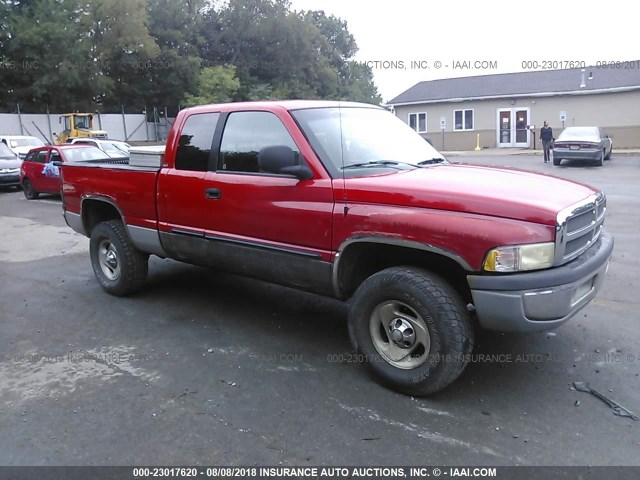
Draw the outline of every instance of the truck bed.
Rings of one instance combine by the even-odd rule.
[[[129,165],[129,158],[117,159],[112,158],[93,161],[63,163],[61,170],[61,177],[63,188],[63,198],[65,207],[68,212],[81,214],[81,202],[94,198],[100,198],[113,204],[123,215],[125,222],[130,225],[157,229],[156,188],[160,167],[145,167]]]

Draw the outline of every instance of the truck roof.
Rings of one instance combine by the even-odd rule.
[[[37,138],[35,139],[41,140],[37,137],[28,135],[22,135],[4,134],[0,134],[0,138],[10,139],[14,139],[33,138]]]
[[[312,108],[351,107],[380,108],[379,106],[371,104],[357,102],[318,100],[278,100],[274,101],[240,102],[231,103],[213,104],[191,107],[187,109],[191,112],[209,112],[213,109],[220,109],[220,111],[250,110],[253,109],[267,109],[277,107],[289,110],[308,109]]]

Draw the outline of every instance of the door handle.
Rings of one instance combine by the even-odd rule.
[[[222,194],[220,189],[216,188],[209,188],[205,190],[205,197],[208,199],[220,199]]]

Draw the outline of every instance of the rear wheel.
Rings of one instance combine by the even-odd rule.
[[[38,192],[34,189],[32,184],[30,180],[28,179],[24,179],[22,183],[23,192],[25,196],[27,199],[32,200],[39,198],[39,192]]]
[[[122,221],[110,220],[99,224],[92,230],[90,240],[90,254],[92,267],[95,275],[100,284],[108,293],[119,296],[125,296],[136,292],[144,285],[148,272],[148,255],[135,249],[132,245]]]
[[[394,267],[376,273],[363,282],[353,297],[349,317],[349,333],[352,344],[369,370],[379,382],[406,394],[419,396],[431,394],[441,390],[454,381],[464,370],[474,343],[473,327],[469,313],[458,293],[441,278],[424,270],[411,267]]]
[[[604,157],[604,160],[609,160],[611,159],[612,149],[611,149],[608,154]]]
[[[553,160],[553,165],[555,166],[559,166],[560,164],[562,159],[560,158],[556,158],[554,155]]]
[[[600,157],[597,161],[596,165],[601,167],[602,166],[604,165],[605,154],[605,150],[604,149],[601,153]]]

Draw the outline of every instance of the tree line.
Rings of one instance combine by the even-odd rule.
[[[370,68],[354,60],[357,44],[343,20],[322,11],[293,11],[287,0],[232,0],[227,3],[213,0],[0,0],[0,111],[15,111],[18,103],[23,111],[43,112],[45,107],[57,112],[76,110],[119,112],[122,105],[138,109],[143,105],[169,106],[171,112],[182,106],[217,102],[297,98],[314,99],[339,99],[372,103],[381,102]]]

